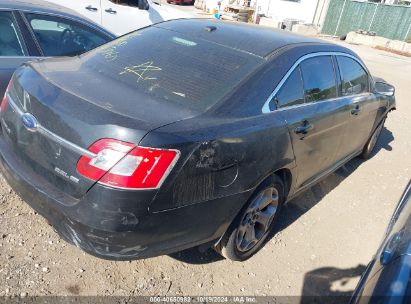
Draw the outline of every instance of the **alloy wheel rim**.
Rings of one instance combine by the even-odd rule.
[[[271,224],[277,212],[279,204],[279,197],[277,189],[270,187],[259,193],[254,199],[244,214],[237,231],[236,243],[238,251],[244,252],[248,251],[254,247],[261,241],[268,231]]]

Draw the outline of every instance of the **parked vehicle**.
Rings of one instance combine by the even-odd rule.
[[[192,0],[167,0],[167,3],[171,4],[172,3],[176,4],[177,5],[189,4],[190,5],[194,4],[194,1]]]
[[[161,5],[161,0],[46,0],[54,3],[68,7],[85,16],[119,36],[149,25],[167,20],[190,17],[186,14],[172,8]]]
[[[17,70],[1,105],[0,168],[12,188],[51,223],[63,237],[91,254],[108,259],[132,259],[170,253],[212,241],[218,251],[232,260],[246,260],[262,247],[269,232],[277,220],[282,204],[356,156],[369,157],[384,123],[387,113],[395,107],[393,86],[383,83],[384,91],[378,92],[374,81],[361,59],[349,49],[319,40],[265,28],[203,19],[188,19],[165,22],[134,32],[80,56],[29,63]]]
[[[56,56],[77,55],[114,39],[114,35],[68,9],[47,2],[34,0],[32,1],[23,1],[1,0],[0,3],[0,95],[3,96],[8,83],[12,75],[16,68],[26,61],[47,56]]]
[[[411,250],[411,180],[407,186],[400,200],[388,226],[383,242],[364,273],[351,300],[351,303],[409,303],[410,296]]]

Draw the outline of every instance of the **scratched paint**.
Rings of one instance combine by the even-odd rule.
[[[102,54],[105,59],[109,61],[112,61],[118,58],[118,56],[120,53],[118,49],[118,48],[127,44],[128,42],[125,40],[123,40],[103,50]]]
[[[125,36],[121,37],[116,40],[116,41],[112,43],[106,48],[101,52],[104,58],[108,61],[113,61],[117,59],[120,53],[119,48],[124,46],[128,44],[129,39],[142,35],[141,34],[140,32],[136,32]]]
[[[154,65],[153,61],[149,61],[138,65],[130,66],[125,67],[119,74],[119,75],[132,74],[136,76],[137,78],[137,83],[141,80],[145,81],[148,80],[154,80],[158,78],[154,77],[153,77],[149,75],[150,73],[148,72],[159,71],[163,70],[159,67],[155,66]]]

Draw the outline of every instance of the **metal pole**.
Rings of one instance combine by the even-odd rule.
[[[370,31],[374,20],[375,18],[376,13],[379,6],[379,3],[377,3],[372,17],[369,27],[368,26],[368,31]]]
[[[328,1],[328,5],[330,0],[324,0],[321,8],[319,16],[317,22],[317,26],[320,26],[321,25],[321,29],[322,28],[322,24],[319,23],[321,22],[321,21],[324,8],[326,1]]]
[[[341,20],[345,7],[347,0],[344,0],[344,3],[339,17],[336,28],[334,34],[335,37],[337,33],[340,25]]]
[[[406,41],[407,38],[410,32],[411,28],[411,22],[410,22],[407,32],[403,40]]]
[[[312,21],[312,25],[313,24],[315,23],[315,19],[318,11],[319,3],[320,0],[317,0],[317,2],[315,10]]]

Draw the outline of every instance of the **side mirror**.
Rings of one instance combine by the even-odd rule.
[[[149,8],[149,4],[147,0],[138,0],[138,8],[141,10],[148,10]]]
[[[395,90],[394,86],[382,81],[376,81],[375,84],[375,88],[376,92],[386,96],[394,96],[395,92]]]

